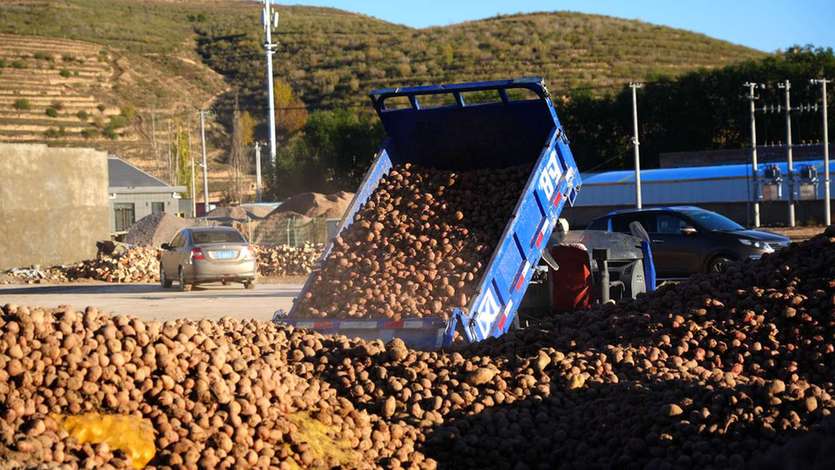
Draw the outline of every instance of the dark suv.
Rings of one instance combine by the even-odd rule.
[[[656,208],[634,209],[615,211],[593,221],[587,229],[630,233],[629,224],[636,220],[650,234],[653,256],[658,277],[667,279],[684,278],[699,272],[723,272],[729,262],[751,258],[755,259],[789,245],[790,240],[782,235],[758,230],[749,230],[720,214],[691,206],[673,206]]]

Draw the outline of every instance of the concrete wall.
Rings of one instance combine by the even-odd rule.
[[[107,154],[93,149],[67,148],[52,148],[42,144],[0,144],[0,269],[37,264],[43,266],[70,263],[96,256],[96,241],[109,238],[108,183]]]
[[[175,199],[172,192],[164,193],[116,193],[115,197],[110,199],[109,210],[110,223],[109,227],[112,232],[116,231],[115,222],[114,203],[130,203],[134,204],[134,222],[152,214],[152,202],[159,202],[164,203],[164,212],[171,215],[176,215],[181,212],[180,199]]]

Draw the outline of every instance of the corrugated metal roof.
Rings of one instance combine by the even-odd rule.
[[[111,155],[108,159],[109,185],[111,187],[135,188],[142,187],[149,187],[160,188],[169,187],[171,186],[115,156]]]
[[[751,166],[746,164],[735,164],[704,167],[690,167],[642,170],[641,175],[642,183],[678,181],[719,179],[726,178],[748,178],[751,172]],[[626,183],[634,184],[634,171],[624,170],[599,173],[582,174],[583,186]],[[795,162],[794,166],[795,170],[805,165],[812,165],[816,167],[820,176],[823,176],[823,161],[819,160]],[[787,172],[786,162],[776,163],[784,176]],[[835,160],[830,160],[830,172],[835,171]],[[759,164],[758,167],[761,173],[769,164]]]

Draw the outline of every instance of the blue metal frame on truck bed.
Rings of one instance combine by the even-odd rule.
[[[288,314],[277,313],[275,320],[326,333],[337,333],[369,339],[390,339],[398,336],[415,348],[432,349],[450,345],[459,326],[468,341],[473,342],[504,334],[512,323],[530,280],[564,205],[573,204],[581,183],[579,172],[548,92],[541,78],[383,89],[370,93],[372,102],[384,126],[387,137],[340,224],[339,234],[351,225],[356,214],[394,165],[410,162],[421,166],[460,171],[531,164],[532,171],[480,281],[475,295],[468,304],[451,309],[448,321],[437,319],[416,319],[397,322],[382,320],[335,320],[302,318],[295,305]],[[422,105],[421,96],[452,94],[452,104],[430,107]],[[408,107],[391,107],[386,104],[389,99],[404,97],[408,100]],[[535,99],[516,99],[517,90],[533,92]],[[331,253],[333,242],[327,244],[319,262],[320,267]],[[300,296],[312,289],[313,273],[305,283]],[[468,97],[476,95],[479,103],[468,103]],[[496,100],[483,102],[494,91]]]

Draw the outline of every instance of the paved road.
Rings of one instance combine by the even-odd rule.
[[[30,306],[55,307],[62,305],[70,305],[79,310],[87,306],[94,306],[103,311],[115,314],[129,314],[145,319],[164,320],[178,318],[201,319],[218,319],[225,316],[247,319],[270,320],[277,309],[289,310],[292,300],[301,289],[301,284],[260,284],[253,290],[245,290],[239,285],[222,286],[218,285],[198,286],[190,292],[180,292],[176,289],[163,289],[157,284],[62,284],[50,285],[0,286],[0,305],[11,303]]]

